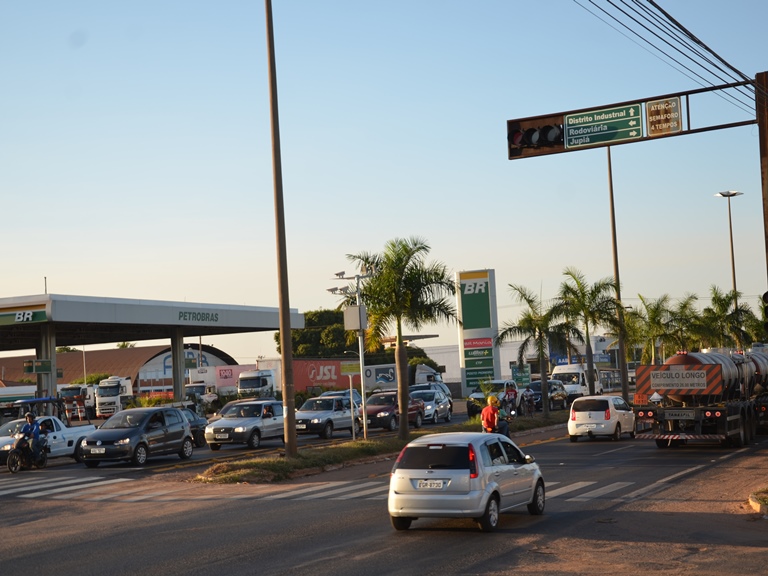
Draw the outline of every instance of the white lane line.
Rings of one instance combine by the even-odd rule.
[[[552,498],[575,491],[586,487],[594,484],[597,482],[577,482],[546,493],[546,498]]]
[[[569,502],[581,502],[600,497],[615,491],[625,488],[634,484],[634,482],[617,482],[602,487],[587,493],[582,494],[579,496],[568,499]]]
[[[61,487],[42,491],[19,495],[20,498],[32,498],[65,492],[70,492],[84,488],[90,488],[94,486],[100,486],[130,481],[129,479],[117,478],[119,479],[105,480],[94,482],[90,482],[86,485],[74,485],[65,487]]]

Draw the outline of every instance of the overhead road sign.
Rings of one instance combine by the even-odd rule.
[[[645,115],[646,121],[646,133],[648,137],[655,137],[678,133],[682,131],[682,121],[680,99],[679,97],[672,97],[663,99],[650,101],[645,103],[646,111]]]
[[[575,114],[569,114],[564,117],[564,141],[566,149],[575,149],[640,139],[643,135],[642,124],[642,106],[639,102],[629,105],[610,108],[592,110]]]

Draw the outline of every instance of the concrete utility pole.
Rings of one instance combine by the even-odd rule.
[[[756,114],[759,132],[761,183],[763,206],[764,231],[766,258],[766,272],[768,275],[768,72],[761,72],[756,75],[755,87],[756,105]]]

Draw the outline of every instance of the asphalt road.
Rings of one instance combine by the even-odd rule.
[[[658,573],[681,575],[764,574],[768,523],[746,503],[747,494],[768,484],[768,437],[759,437],[759,443],[739,450],[700,445],[659,451],[654,443],[635,440],[568,442],[562,427],[516,437],[517,443],[538,460],[547,484],[547,506],[543,516],[535,517],[523,512],[504,515],[498,533],[482,534],[470,520],[419,519],[408,532],[393,531],[385,509],[390,458],[276,484],[211,486],[185,482],[187,471],[164,472],[119,465],[90,470],[72,463],[16,475],[0,472],[0,504],[3,525],[0,552],[2,576],[30,573],[89,574],[206,575],[298,574],[345,576],[402,574],[495,575]]]

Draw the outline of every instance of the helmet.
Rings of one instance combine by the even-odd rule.
[[[499,404],[498,398],[494,395],[492,395],[488,397],[488,404],[491,406],[495,406]]]

